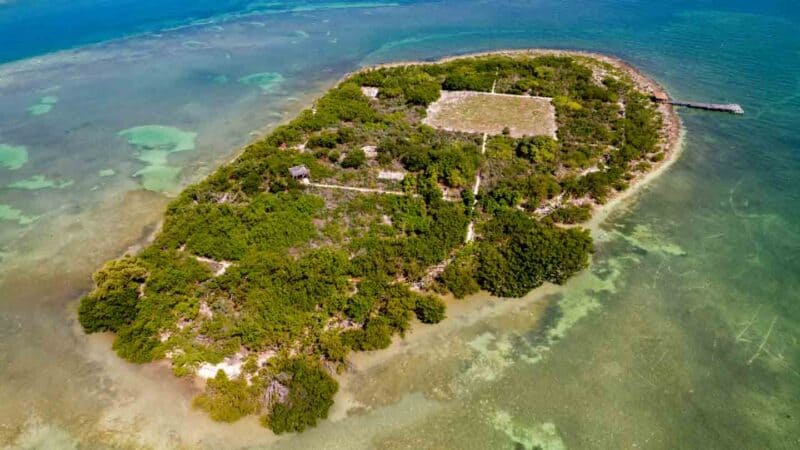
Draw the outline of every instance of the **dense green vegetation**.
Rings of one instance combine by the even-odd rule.
[[[475,256],[474,248],[470,247],[459,252],[441,274],[440,279],[446,289],[459,299],[471,294],[477,293],[480,289],[477,279],[478,260]]]
[[[134,258],[126,257],[119,260],[109,262],[93,276],[95,287],[91,293],[82,299],[79,310],[80,323],[87,332],[106,331],[119,331],[123,326],[127,325],[135,318],[140,287],[146,278],[147,270]]]
[[[587,206],[575,206],[569,205],[567,206],[559,207],[547,216],[547,218],[557,223],[570,224],[575,224],[587,221],[591,216],[591,209]]]
[[[324,369],[317,361],[306,358],[293,358],[283,364],[282,370],[292,375],[285,383],[288,390],[288,395],[285,401],[277,401],[269,415],[264,417],[264,423],[277,433],[302,431],[308,427],[315,426],[318,418],[324,418],[333,404],[333,397],[338,389],[338,384]]]
[[[446,307],[444,303],[440,298],[431,295],[422,297],[417,300],[415,310],[418,318],[421,322],[431,324],[440,322],[446,317],[445,314]]]
[[[257,391],[253,386],[249,386],[244,378],[230,380],[224,372],[219,371],[216,377],[208,380],[205,392],[194,400],[195,406],[207,411],[214,420],[229,422],[233,422],[246,415],[254,413],[259,408],[256,396]]]
[[[567,57],[527,57],[485,56],[438,64],[376,69],[357,73],[319,99],[312,108],[246,148],[239,158],[183,192],[168,206],[163,228],[153,243],[137,255],[109,262],[94,275],[95,289],[82,299],[78,316],[86,332],[116,331],[114,350],[122,357],[138,363],[169,357],[176,375],[191,375],[203,366],[238,360],[238,373],[230,376],[219,370],[194,403],[216,420],[233,421],[254,413],[275,432],[300,432],[326,416],[338,387],[331,374],[344,368],[349,352],[382,349],[409,330],[413,319],[433,324],[446,318],[445,303],[432,292],[450,291],[457,299],[484,289],[498,296],[519,297],[545,282],[562,283],[587,265],[593,242],[585,229],[560,227],[588,220],[591,207],[575,205],[603,201],[614,191],[624,189],[633,172],[644,170],[664,156],[659,149],[660,118],[649,101],[622,75],[596,61]],[[507,133],[489,138],[485,155],[480,152],[481,136],[437,130],[421,123],[426,108],[445,89],[489,91],[496,80],[497,92],[553,97],[558,125],[558,139],[539,136],[513,138]],[[406,195],[378,195],[313,188],[289,177],[288,168],[303,164],[315,181],[403,191]],[[404,181],[377,181],[377,170],[405,171]],[[474,220],[477,240],[465,245],[467,226]],[[378,87],[377,100],[362,95],[361,86]],[[477,197],[470,190],[479,171],[484,182]],[[364,149],[370,146],[378,155],[372,158]],[[593,71],[602,70],[601,82]]]
[[[495,295],[509,297],[519,297],[546,282],[561,284],[578,271],[586,267],[588,263],[588,255],[592,248],[592,242],[587,230],[574,228],[563,229],[547,225],[534,219],[520,211],[503,211],[485,224],[484,237],[479,246],[479,262],[477,277],[481,286]]]

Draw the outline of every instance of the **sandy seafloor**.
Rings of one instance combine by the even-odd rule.
[[[414,2],[380,6],[308,2],[302,10],[223,18],[7,63],[0,66],[0,443],[11,448],[228,448],[273,446],[277,448],[797,448],[800,444],[800,214],[797,207],[800,194],[800,35],[800,7],[783,2],[648,2],[572,1]],[[75,322],[76,299],[90,287],[90,273],[104,261],[140,242],[153,230],[170,195],[226,160],[255,134],[288,118],[346,73],[364,65],[515,47],[573,48],[617,55],[654,77],[679,99],[740,102],[748,113],[744,117],[680,110],[687,135],[681,159],[631,200],[621,203],[594,232],[598,244],[592,267],[562,287],[547,286],[518,301],[476,297],[450,304],[449,318],[439,326],[418,328],[384,352],[355,355],[329,420],[302,435],[274,437],[252,420],[218,425],[191,408],[191,383],[176,379],[160,364],[136,366],[121,361],[110,350],[110,336],[85,336]]]

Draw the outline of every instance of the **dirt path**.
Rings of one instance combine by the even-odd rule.
[[[473,201],[473,208],[477,203],[477,196],[479,191],[482,178],[481,177],[480,171],[478,171],[473,188],[473,194],[475,198]],[[475,237],[474,226],[474,220],[469,223],[467,230],[467,233],[465,243],[468,243],[473,241]],[[482,143],[481,150],[481,154],[484,155],[486,150],[486,145],[488,137],[488,133],[484,133]],[[494,84],[492,91],[494,94]]]
[[[375,193],[389,195],[394,195],[403,196],[407,195],[405,192],[384,190],[380,189],[355,187],[336,185],[309,182],[305,185],[316,187],[318,188],[346,190],[365,193]]]
[[[476,177],[473,189],[473,194],[474,198],[473,203],[473,208],[477,203],[477,196],[480,188],[481,180],[482,182],[480,171],[476,172]],[[474,219],[468,225],[465,243],[473,242],[475,238],[474,223]],[[482,138],[481,155],[485,155],[487,141],[488,137],[488,133],[484,133]],[[491,94],[495,94],[497,81],[497,73],[492,85]]]

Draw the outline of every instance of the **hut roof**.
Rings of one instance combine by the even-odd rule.
[[[309,169],[304,165],[298,165],[300,166],[296,166],[289,168],[289,171],[292,177],[298,178],[303,177],[308,177],[309,175]]]
[[[373,158],[377,157],[377,147],[373,145],[367,145],[362,147],[362,149],[364,152],[366,157],[369,158]]]
[[[653,99],[658,102],[665,102],[669,101],[669,97],[665,92],[659,91],[655,91],[652,96]]]
[[[389,180],[402,181],[405,176],[405,172],[393,171],[379,171],[378,178],[384,180]]]
[[[379,89],[376,87],[361,86],[361,90],[363,94],[364,95],[369,98],[377,98],[379,93]]]

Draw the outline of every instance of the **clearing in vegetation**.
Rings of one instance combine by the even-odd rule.
[[[382,349],[409,330],[413,319],[432,324],[445,318],[445,305],[439,296],[449,292],[459,298],[483,289],[502,297],[519,297],[545,282],[560,283],[587,266],[593,242],[586,229],[558,225],[587,220],[591,205],[601,203],[664,157],[661,114],[625,71],[594,58],[564,55],[485,55],[437,63],[368,69],[351,75],[291,121],[246,147],[238,158],[184,191],[167,206],[163,227],[153,242],[140,252],[109,262],[94,275],[95,288],[80,301],[79,319],[86,332],[115,331],[114,351],[133,363],[168,358],[176,376],[212,377],[194,403],[216,420],[233,421],[254,413],[276,433],[302,431],[326,417],[338,385],[333,375],[346,368],[349,352]],[[492,92],[495,88],[500,95],[467,95],[476,120],[493,121],[491,127],[520,127],[527,109],[506,111],[501,102],[543,105],[536,97],[552,97],[558,140],[549,135],[521,136],[528,128],[488,137],[472,128],[450,131],[425,125],[427,107],[452,91]],[[404,173],[404,179],[386,177],[387,173]],[[481,181],[477,194],[472,190],[479,176]],[[329,185],[360,189],[330,189]]]
[[[463,91],[443,91],[440,98],[429,106],[424,123],[438,129],[471,133],[487,133],[491,135],[501,134],[506,127],[511,137],[520,138],[524,136],[548,136],[556,139],[556,129],[555,110],[549,98],[526,95],[516,95]]]

